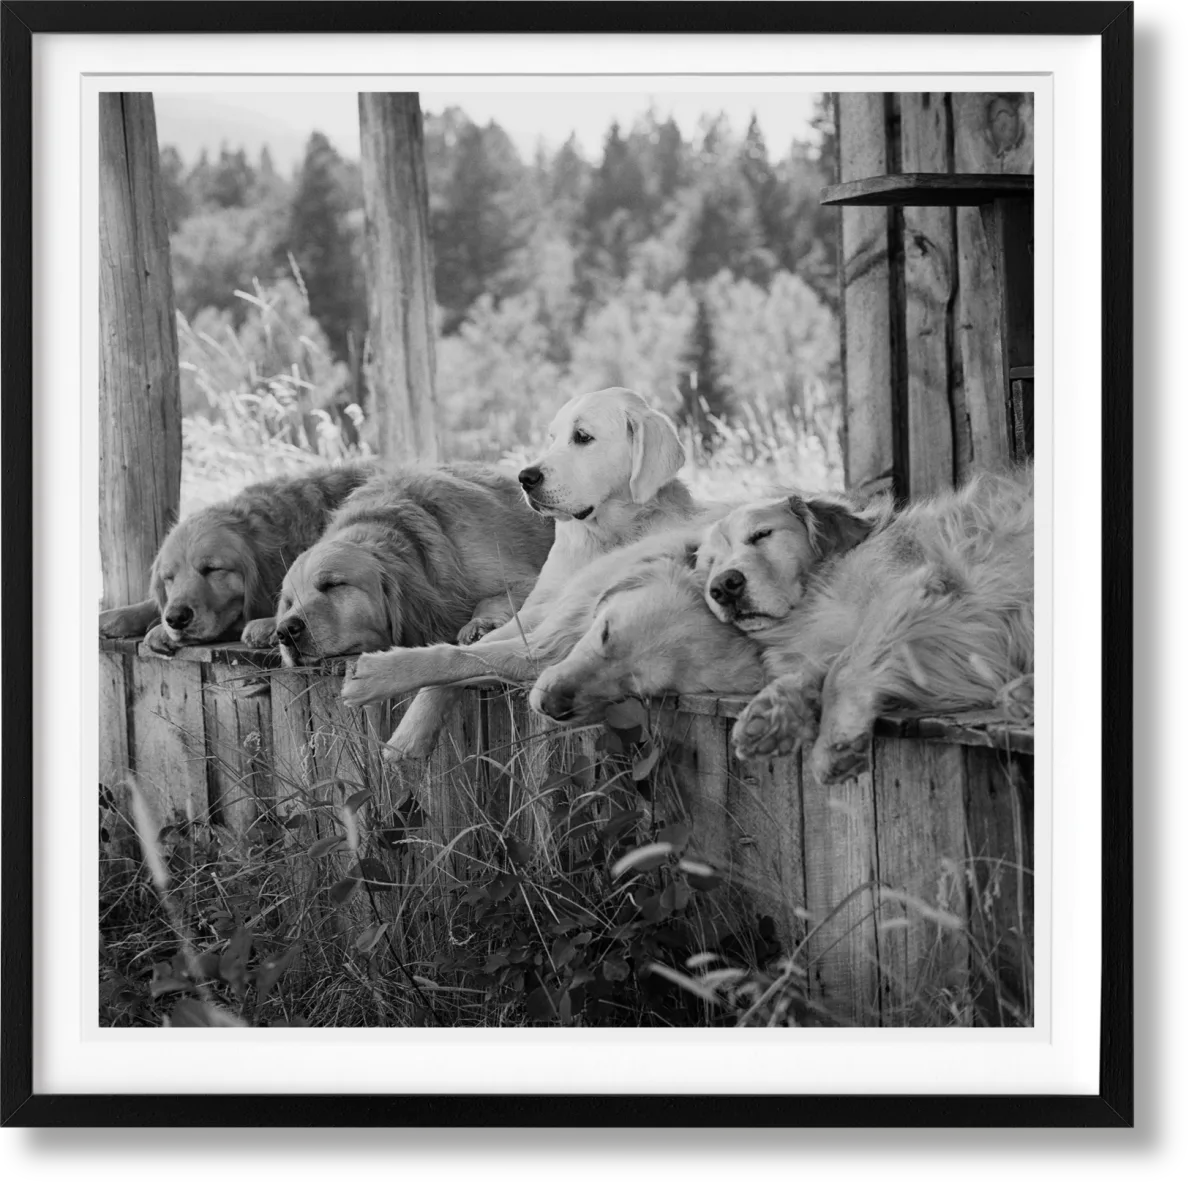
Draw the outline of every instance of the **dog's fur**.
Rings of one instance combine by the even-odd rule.
[[[296,557],[320,538],[333,511],[376,472],[373,465],[359,464],[318,470],[300,478],[275,480],[251,485],[230,500],[209,506],[178,523],[165,539],[151,568],[150,601],[100,614],[101,637],[145,636],[148,647],[167,654],[186,644],[220,640],[241,633],[243,642],[258,646],[268,645],[275,626],[273,614],[283,576]],[[191,614],[183,628],[173,628],[166,619]]]
[[[690,558],[681,558],[673,552],[622,571],[592,605],[591,621],[566,658],[542,671],[530,695],[530,707],[556,722],[579,725],[597,721],[608,706],[630,697],[644,698],[665,693],[755,692],[766,680],[757,649],[747,636],[711,617]],[[687,553],[697,541],[694,536],[686,541]]]
[[[506,643],[509,655],[524,654],[524,641],[553,611],[558,599],[575,576],[597,558],[655,532],[686,523],[698,512],[686,487],[674,477],[684,462],[684,451],[672,423],[637,394],[627,389],[612,388],[575,397],[563,406],[550,424],[550,443],[544,455],[529,467],[543,477],[525,491],[531,509],[555,522],[554,544],[533,590],[515,618],[482,639],[490,643]],[[389,744],[401,757],[420,758],[432,752],[439,729],[459,693],[443,686],[416,695]],[[357,664],[365,679],[369,672],[373,689],[386,687],[389,655],[372,655]],[[403,679],[397,680],[403,691],[412,690]],[[406,664],[398,662],[401,675]]]
[[[439,645],[362,656],[347,673],[342,696],[352,707],[380,701],[431,685],[497,677],[530,684],[549,667],[565,661],[592,630],[599,642],[605,624],[610,628],[611,665],[594,674],[595,684],[579,684],[580,699],[567,701],[561,693],[542,706],[574,720],[565,703],[578,704],[580,714],[595,711],[609,695],[618,700],[626,694],[652,695],[677,682],[686,690],[706,690],[710,683],[746,682],[751,667],[756,680],[762,677],[752,650],[741,650],[736,634],[715,623],[703,607],[703,599],[695,580],[687,574],[705,524],[700,522],[654,535],[597,559],[573,579],[538,624],[522,639],[486,638],[470,646]],[[660,645],[680,647],[674,656],[653,657]],[[694,649],[683,649],[681,634],[695,637]],[[729,676],[717,673],[723,658],[730,668]],[[667,622],[676,614],[681,622],[672,628]],[[566,673],[576,674],[576,662]]]
[[[290,665],[336,655],[459,639],[468,641],[510,617],[530,593],[551,545],[553,529],[524,505],[517,481],[495,468],[465,463],[385,474],[362,486],[337,512],[319,541],[295,560],[282,583],[277,614],[277,635],[283,660]]]
[[[944,715],[997,704],[1005,690],[1033,670],[1033,490],[1031,469],[977,477],[960,491],[943,494],[895,513],[887,503],[857,509],[840,498],[793,498],[748,504],[710,527],[696,559],[710,608],[719,619],[740,628],[760,646],[771,683],[745,708],[731,738],[740,757],[790,753],[811,744],[813,774],[823,783],[843,782],[867,767],[874,718],[892,709]]]

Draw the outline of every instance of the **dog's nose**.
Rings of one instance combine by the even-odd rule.
[[[168,611],[163,618],[169,627],[176,630],[182,630],[189,625],[193,617],[193,610],[189,607],[184,606]]]
[[[741,572],[735,569],[729,569],[717,575],[710,585],[709,591],[713,600],[719,604],[730,604],[736,601],[745,589],[745,577]]]
[[[289,644],[294,643],[301,635],[302,627],[296,619],[280,621],[276,627],[276,636],[282,641]]]
[[[538,486],[544,480],[544,475],[541,469],[535,466],[531,466],[521,470],[518,476],[518,480],[524,490],[529,491]]]
[[[572,686],[562,686],[545,689],[541,692],[540,705],[540,710],[542,714],[554,720],[561,720],[569,718],[573,712],[576,689]]]

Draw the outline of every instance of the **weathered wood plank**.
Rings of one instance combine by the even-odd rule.
[[[417,93],[359,93],[359,109],[367,250],[365,255],[371,311],[370,326],[372,357],[369,374],[372,396],[369,434],[381,458],[431,463],[439,457],[439,432],[435,395],[435,308],[428,197],[423,146],[423,117]]]
[[[752,893],[757,906],[774,919],[783,948],[790,953],[809,930],[804,912],[808,911],[804,869],[803,808],[800,783],[799,760],[794,756],[744,763],[731,753],[728,797],[729,816],[735,832],[734,852],[738,882]]]
[[[1034,912],[1033,860],[1034,856],[1032,767],[1028,759],[988,750],[966,750],[966,873],[971,932],[975,944],[971,957],[972,985],[975,1003],[986,1025],[1031,1025],[1034,1000],[1033,932]],[[1028,1009],[1028,1018],[1017,1012],[1021,1006]]]
[[[960,748],[878,740],[875,745],[874,784],[880,891],[879,951],[882,1022],[886,1026],[929,1025],[961,1015],[968,983],[967,890],[964,859],[966,830],[964,759]],[[943,1007],[930,1003],[940,992],[947,1000]]]
[[[888,216],[884,209],[865,207],[845,207],[841,217],[841,273],[843,284],[842,352],[845,387],[844,465],[846,486],[873,491],[889,488],[893,477],[892,360]],[[837,96],[840,180],[842,184],[885,173],[889,167],[884,93],[842,93]]]
[[[273,808],[272,757],[273,733],[269,684],[255,668],[225,663],[211,663],[202,666],[209,811],[215,820],[244,835],[265,811]]]
[[[810,929],[808,964],[810,997],[857,1025],[874,1026],[879,1022],[879,963],[876,930],[878,913],[873,782],[870,772],[840,786],[830,787],[817,783],[805,757],[802,772],[804,855]]]
[[[901,173],[885,174],[829,186],[822,189],[820,198],[823,205],[846,207],[907,206],[978,206],[1009,195],[1032,193],[1033,175],[994,173],[949,173],[906,169]],[[902,106],[921,101],[922,93],[901,93],[898,97]]]
[[[126,654],[101,652],[99,660],[99,783],[111,787],[126,776],[131,767],[127,722],[128,710],[127,706],[129,665]]]
[[[908,494],[912,499],[927,496],[955,483],[956,423],[966,421],[955,417],[951,402],[950,309],[956,283],[953,213],[944,207],[905,206],[903,211],[905,312],[904,317],[907,368]],[[913,93],[898,93],[901,166],[906,171],[931,173],[949,178],[950,154],[947,98],[944,93]]]
[[[140,657],[134,660],[130,678],[132,717],[130,737],[130,763],[145,797],[154,806],[163,824],[180,818],[189,821],[206,818],[208,810],[206,753],[201,670],[200,664]]]
[[[953,92],[951,98],[954,127],[955,169],[960,174],[983,173],[1017,175],[1032,175],[1034,171],[1034,98],[1032,93]]]
[[[144,601],[152,561],[179,507],[182,446],[178,356],[165,203],[163,198],[153,100],[149,93],[102,92],[99,99],[100,235],[99,270],[100,307],[99,370],[100,537],[104,609]]]

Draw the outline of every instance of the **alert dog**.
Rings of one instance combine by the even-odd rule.
[[[942,494],[895,513],[887,502],[859,509],[841,497],[796,497],[746,504],[710,527],[696,557],[711,612],[758,643],[771,683],[743,710],[731,738],[739,757],[788,754],[810,745],[813,774],[822,783],[844,782],[868,766],[874,720],[892,709],[944,715],[994,705],[1012,684],[1029,679],[1033,669],[1033,484],[1030,470],[978,476],[959,491]]]
[[[529,508],[554,524],[554,542],[533,590],[515,617],[480,640],[492,647],[488,655],[530,677],[537,672],[521,668],[519,660],[526,657],[526,641],[555,610],[556,604],[571,581],[594,560],[658,531],[685,524],[699,512],[684,484],[675,478],[686,457],[672,422],[630,389],[612,388],[575,397],[561,408],[550,425],[549,445],[542,457],[521,471],[518,478]],[[453,688],[431,687],[415,697],[388,745],[403,758],[428,757],[447,713],[458,694]],[[348,674],[343,696],[350,702],[371,702],[360,697],[370,691],[372,700],[413,690],[411,659],[404,651],[364,654]],[[454,682],[460,667],[443,677],[433,666],[420,666],[428,685]]]

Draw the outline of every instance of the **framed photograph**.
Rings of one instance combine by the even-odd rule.
[[[575,5],[511,23],[498,6],[3,4],[4,495],[3,1122],[8,1125],[1132,1125],[1131,497],[1132,9],[1131,4]]]

